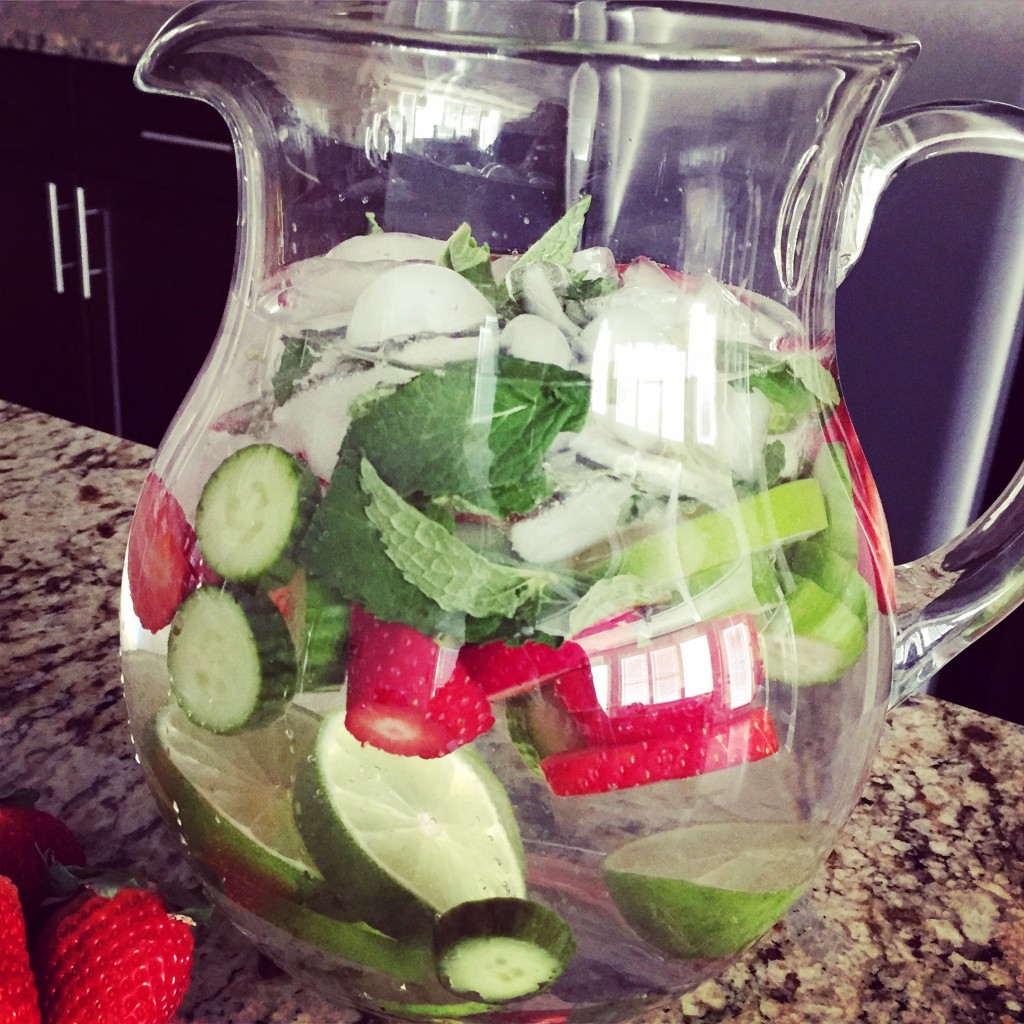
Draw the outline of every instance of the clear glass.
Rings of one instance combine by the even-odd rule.
[[[121,603],[125,693],[141,762],[159,805],[218,903],[275,961],[342,1003],[405,1019],[622,1021],[694,987],[759,938],[810,883],[859,796],[887,709],[964,643],[1019,602],[1015,495],[951,548],[972,570],[969,601],[948,601],[963,575],[955,558],[894,569],[882,510],[838,387],[833,319],[835,286],[858,256],[879,194],[893,174],[921,157],[962,148],[1024,156],[1020,111],[981,104],[922,109],[878,121],[890,89],[916,53],[915,42],[851,26],[686,5],[519,1],[240,3],[190,6],[166,24],[138,65],[139,86],[213,103],[235,136],[241,198],[236,271],[224,321],[209,359],[157,453],[131,528]]]

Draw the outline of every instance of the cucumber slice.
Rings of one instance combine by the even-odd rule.
[[[811,536],[829,526],[821,486],[812,477],[787,482],[740,499],[733,506],[681,520],[675,529],[644,537],[627,548],[614,569],[616,573],[637,575],[649,583],[689,576],[736,560],[745,554]]]
[[[525,899],[498,897],[459,904],[446,912],[436,922],[433,933],[434,965],[441,983],[455,994],[492,1003],[499,1003],[534,995],[553,984],[573,960],[576,948],[575,940],[567,923],[554,911],[546,906]]]
[[[209,478],[200,497],[196,517],[196,534],[205,560],[212,569],[227,580],[253,582],[273,571],[276,564],[287,557],[305,532],[320,495],[319,483],[308,467],[286,450],[270,444],[254,444],[241,449],[226,459]]]
[[[762,632],[762,653],[766,676],[771,680],[795,686],[823,684],[835,681],[859,658],[866,645],[866,624],[848,606],[813,581],[794,576],[794,587],[786,598],[786,614],[777,614]]]
[[[856,511],[853,500],[852,480],[845,448],[840,442],[824,443],[816,455],[812,470],[813,478],[819,483],[825,503],[828,521],[828,544],[835,552],[855,562],[858,558],[858,529]]]
[[[299,658],[300,688],[304,691],[332,689],[342,684],[344,678],[350,619],[350,605],[346,602],[334,600],[322,585],[307,577],[305,593],[305,612]]]
[[[870,593],[868,585],[858,571],[855,564],[832,549],[825,541],[815,538],[794,545],[788,553],[788,563],[791,570],[800,577],[811,580],[834,597],[840,600],[866,624],[868,620],[868,600]]]
[[[264,723],[280,714],[294,687],[296,671],[295,652],[287,626],[275,605],[265,596],[206,586],[198,588],[180,605],[171,624],[167,656],[172,693],[189,718],[198,725],[215,733],[232,733]]]

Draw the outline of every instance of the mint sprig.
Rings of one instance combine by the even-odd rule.
[[[591,383],[583,374],[549,365],[500,355],[491,380],[480,380],[487,371],[474,361],[451,364],[435,371],[426,371],[382,397],[352,423],[341,448],[369,459],[383,479],[403,497],[452,498],[500,517],[529,512],[551,488],[542,467],[545,454],[560,431],[581,429],[589,408]],[[483,408],[478,407],[478,395],[492,390],[494,395]]]
[[[361,461],[360,486],[369,499],[366,509],[367,518],[377,529],[389,557],[408,581],[443,609],[481,618],[491,616],[513,617],[522,606],[544,592],[557,578],[552,572],[495,563],[489,560],[412,506],[383,481],[368,459]]]

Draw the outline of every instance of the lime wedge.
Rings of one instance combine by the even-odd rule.
[[[168,799],[181,832],[202,866],[229,897],[258,913],[284,896],[309,894],[323,884],[295,826],[291,806],[292,782],[314,741],[319,719],[307,711],[291,707],[283,718],[263,728],[231,736],[216,735],[193,724],[179,707],[167,704],[156,716],[149,745],[149,764]]]
[[[699,825],[658,833],[624,845],[604,859],[604,875],[608,890],[623,916],[638,933],[666,953],[688,959],[712,959],[733,956],[758,939],[801,894],[825,854],[831,833],[822,826],[806,823],[725,823]]]
[[[347,731],[343,710],[324,718],[312,757],[298,777],[295,792],[295,820],[312,857],[341,903],[356,917],[389,934],[400,936],[427,930],[435,915],[463,902],[498,896],[525,896],[524,854],[512,808],[504,789],[482,759],[470,748],[460,748],[441,758],[425,759],[392,754],[361,744]]]

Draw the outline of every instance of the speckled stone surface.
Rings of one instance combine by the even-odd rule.
[[[171,0],[20,0],[1,0],[0,5],[0,47],[121,64],[135,64],[150,40],[165,21],[186,2]]]
[[[663,1011],[648,1013],[645,1024],[767,1024],[1012,1024],[1024,1018],[1024,728],[926,697],[894,710],[865,795],[814,888],[797,903],[786,918],[723,975]],[[120,691],[117,646],[117,592],[128,522],[152,452],[139,446],[0,402],[0,792],[27,785],[41,790],[40,805],[62,814],[79,835],[93,864],[144,863],[155,876],[192,885],[192,876],[161,821],[135,761]],[[200,942],[192,985],[178,1020],[210,1024],[333,1024],[358,1020],[358,1014],[330,1008],[259,957],[243,937],[215,916]]]

